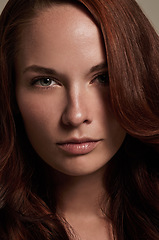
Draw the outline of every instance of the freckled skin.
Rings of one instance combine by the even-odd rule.
[[[92,67],[106,61],[105,51],[99,30],[90,17],[82,10],[69,4],[56,5],[49,9],[43,10],[36,19],[33,20],[32,24],[27,26],[23,33],[18,57],[16,63],[16,72],[17,76],[16,83],[16,95],[17,101],[24,123],[28,137],[33,147],[41,158],[53,168],[68,175],[75,176],[90,174],[105,166],[105,165],[119,149],[125,137],[125,132],[117,122],[112,113],[109,102],[109,86],[100,84],[97,80],[91,82],[95,75],[101,74],[101,70],[90,74],[89,72]],[[56,143],[71,138],[80,138],[85,137],[96,139],[102,139],[94,150],[87,154],[75,156],[71,156],[60,150]],[[36,65],[48,68],[55,69],[59,76],[49,76],[33,71],[24,71],[27,67],[32,65]],[[40,76],[53,77],[56,79],[55,83],[46,88],[38,83],[31,85],[31,80]]]

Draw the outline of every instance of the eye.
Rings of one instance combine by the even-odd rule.
[[[97,81],[96,80],[101,84],[104,85],[108,85],[109,83],[109,77],[108,72],[105,72],[105,73],[97,75],[94,79],[93,81]]]
[[[31,84],[34,85],[44,87],[49,87],[57,84],[57,82],[51,78],[49,77],[40,77],[33,79],[33,80]]]
[[[91,80],[91,84],[94,83],[106,86],[110,85],[109,84],[109,78],[108,71],[101,73],[99,75],[99,73],[94,76],[92,82]]]

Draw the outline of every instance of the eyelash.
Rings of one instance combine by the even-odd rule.
[[[55,85],[61,85],[57,80],[52,78],[53,77],[41,76],[43,77],[38,77],[34,78],[31,82],[31,86],[35,86],[36,85],[42,88],[48,88]],[[105,72],[100,74],[98,74],[92,78],[94,79],[89,83],[93,84],[96,80],[98,81],[100,85],[109,85],[109,78],[108,71]],[[42,82],[42,81],[46,81],[48,80],[49,85],[47,85],[47,83],[43,85]]]

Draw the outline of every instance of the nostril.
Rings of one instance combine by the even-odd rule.
[[[85,119],[83,123],[89,123],[89,120],[86,119],[86,121]]]

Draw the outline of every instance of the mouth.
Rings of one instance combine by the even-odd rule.
[[[57,145],[60,149],[69,154],[74,155],[82,155],[87,154],[93,151],[97,146],[101,140],[102,139],[97,140],[93,139],[84,138],[82,139],[72,139],[62,142],[57,143]]]

